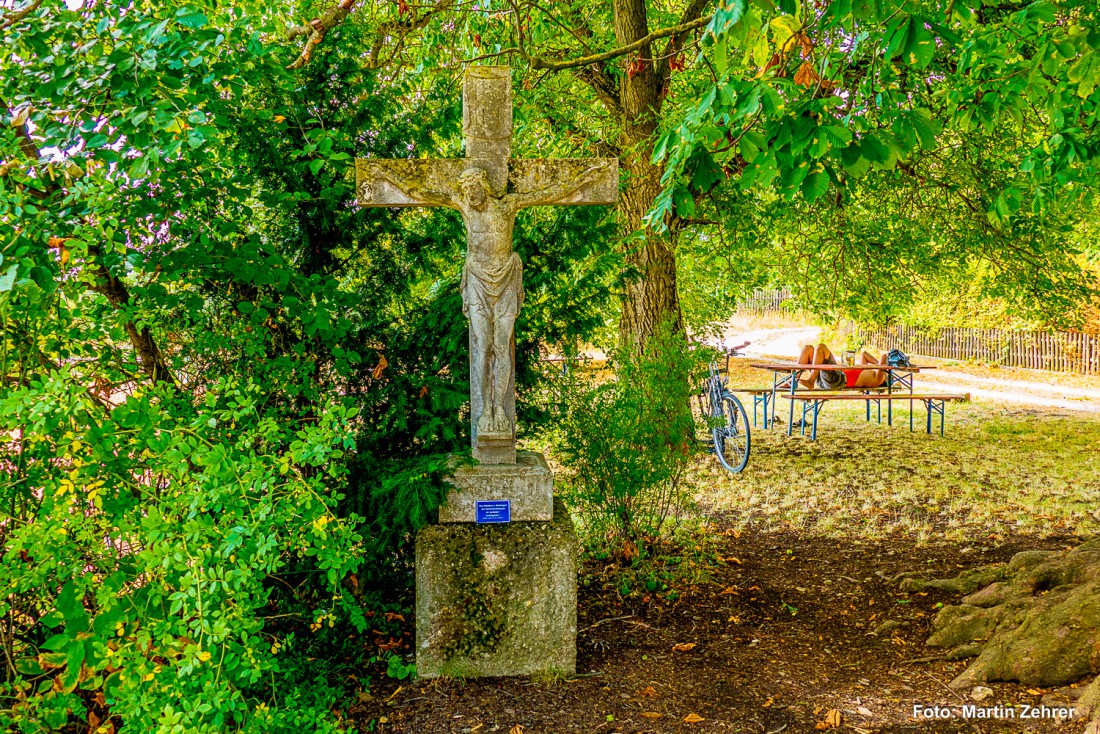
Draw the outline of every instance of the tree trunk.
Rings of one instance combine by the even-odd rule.
[[[643,347],[663,321],[669,321],[676,332],[683,333],[684,325],[677,292],[675,255],[671,240],[644,228],[643,219],[660,191],[661,168],[650,163],[666,79],[657,67],[651,45],[645,45],[631,61],[626,74],[621,80],[619,90],[624,125],[621,146],[627,181],[619,206],[622,231],[627,249],[627,263],[632,271],[625,290],[620,326],[620,345],[635,352]],[[635,42],[649,34],[645,0],[614,0],[616,42],[621,46]]]

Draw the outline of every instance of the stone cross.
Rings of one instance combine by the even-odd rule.
[[[471,66],[466,69],[463,94],[463,123],[466,145],[465,159],[407,159],[389,160],[357,159],[356,171],[358,204],[369,207],[441,206],[460,211],[467,231],[467,253],[462,274],[463,311],[470,320],[469,338],[471,385],[471,437],[475,457],[487,464],[515,464],[515,388],[514,323],[523,302],[522,265],[511,244],[516,213],[522,208],[543,205],[580,205],[613,204],[618,200],[618,159],[511,159],[512,113],[511,71],[506,66]]]

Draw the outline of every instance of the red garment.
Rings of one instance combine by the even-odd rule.
[[[847,380],[847,387],[851,388],[856,386],[857,381],[862,372],[861,370],[843,370]]]

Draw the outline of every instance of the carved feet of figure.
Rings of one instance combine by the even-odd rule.
[[[479,438],[490,440],[509,440],[513,439],[512,424],[502,408],[486,405],[477,423],[477,433]]]

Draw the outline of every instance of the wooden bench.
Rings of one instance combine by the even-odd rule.
[[[762,407],[763,422],[765,429],[769,428],[770,416],[769,410],[774,389],[765,387],[763,388],[729,388],[729,392],[749,394],[753,399],[753,426],[757,427],[757,414],[758,408]],[[835,391],[830,391],[825,394],[843,394],[848,392],[865,394],[870,393],[884,393],[889,390],[886,386],[874,388],[858,387],[846,388],[841,388]]]
[[[802,401],[802,419],[801,433],[805,435],[807,413],[813,412],[811,440],[816,440],[817,418],[821,408],[826,402],[841,401],[865,401],[869,405],[869,401],[920,401],[924,403],[927,411],[926,432],[932,434],[932,416],[937,413],[940,417],[940,434],[944,435],[945,406],[947,401],[970,401],[970,394],[928,394],[900,392],[896,393],[887,393],[857,394],[829,391],[805,391],[793,394],[781,394],[785,399]],[[912,430],[912,420],[909,428]]]

